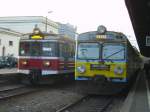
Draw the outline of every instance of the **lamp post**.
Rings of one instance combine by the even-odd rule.
[[[48,19],[46,15],[46,21],[45,30],[47,33],[47,28],[48,20],[47,22]],[[52,13],[54,11],[48,11],[48,14]]]

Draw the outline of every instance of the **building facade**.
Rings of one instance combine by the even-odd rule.
[[[32,33],[36,25],[42,32],[49,32],[57,34],[60,34],[64,36],[70,37],[74,39],[75,39],[76,33],[76,29],[73,25],[67,24],[63,24],[54,22],[44,17],[40,16],[17,16],[13,17],[0,17],[0,56],[4,56],[13,55],[14,57],[18,57],[19,53],[18,51],[19,47],[19,41],[23,34],[30,33]]]
[[[8,28],[17,32],[23,33],[23,34],[27,33],[31,33],[32,32],[34,27],[37,26],[39,27],[41,31],[46,32],[51,32],[57,34],[58,34],[58,27],[59,27],[57,23],[46,18],[47,17],[39,16],[15,16],[13,17],[0,17],[0,27],[7,28]]]
[[[18,51],[19,45],[19,41],[22,35],[23,34],[10,30],[11,29],[0,28],[0,56],[4,56],[13,55],[14,57],[18,57]]]
[[[65,36],[72,37],[70,38],[75,39],[75,37],[77,33],[76,34],[77,28],[72,25],[71,26],[68,22],[67,24],[58,23],[59,25],[58,33]]]

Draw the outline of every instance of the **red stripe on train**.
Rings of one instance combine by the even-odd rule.
[[[59,68],[59,59],[25,59],[21,58],[23,59],[19,59],[19,61],[18,65],[19,63],[18,68],[21,69],[44,69],[42,70],[46,69],[45,70],[49,69],[54,70],[58,70]],[[44,63],[47,63],[48,62],[51,64],[47,66],[46,67]]]

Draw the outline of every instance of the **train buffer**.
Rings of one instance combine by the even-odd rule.
[[[147,78],[144,71],[140,71],[135,83],[134,84],[130,91],[129,92],[129,93],[123,104],[122,109],[121,107],[120,112],[150,112],[150,79]]]

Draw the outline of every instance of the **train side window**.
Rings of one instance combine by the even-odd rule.
[[[75,49],[74,45],[71,45],[70,48],[71,48],[70,53],[70,57],[73,58],[74,58],[75,53]]]
[[[74,46],[70,44],[66,43],[62,44],[59,44],[60,54],[59,53],[60,57],[72,57],[73,59],[74,55]]]
[[[59,55],[60,57],[64,57],[64,44],[60,43],[59,46],[59,52],[60,50]]]
[[[72,48],[71,44],[67,44],[66,47],[66,51],[67,57],[69,57],[70,59],[71,55]]]
[[[69,46],[66,42],[64,45],[64,53],[63,57],[69,57]]]

